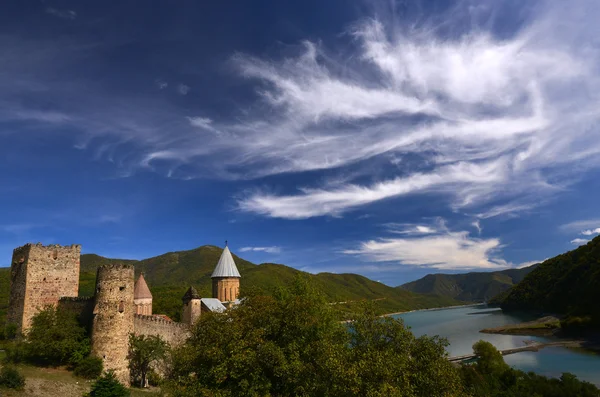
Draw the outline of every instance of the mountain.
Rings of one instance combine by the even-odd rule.
[[[600,273],[600,235],[583,246],[545,261],[532,271],[501,300],[501,306],[503,310],[521,310],[547,312],[567,315],[571,317],[581,317],[597,326],[600,325]]]
[[[431,274],[415,281],[404,284],[396,288],[422,294],[431,294],[448,297],[465,302],[480,302],[487,301],[496,296],[506,291],[519,282],[537,266],[537,264],[520,269],[509,269],[500,271],[488,272],[473,272],[462,274]]]
[[[409,291],[396,289],[355,274],[342,274],[322,273],[314,275],[280,264],[268,263],[257,265],[233,255],[237,266],[242,276],[241,292],[258,289],[268,294],[273,292],[276,288],[291,283],[297,275],[302,274],[309,278],[317,289],[342,312],[351,312],[359,300],[373,300],[380,314],[411,310],[455,305],[461,303],[451,298],[413,293]],[[153,308],[154,313],[162,313],[179,320],[182,303],[181,298],[189,286],[193,285],[202,297],[210,297],[212,293],[211,274],[222,252],[221,248],[213,246],[203,246],[192,250],[173,252],[142,260],[130,260],[106,258],[95,254],[81,254],[81,266],[79,295],[84,296],[94,295],[96,268],[101,265],[113,263],[128,263],[136,265],[136,276],[142,271],[154,297]],[[0,324],[5,313],[8,302],[8,292],[9,268],[0,268]]]

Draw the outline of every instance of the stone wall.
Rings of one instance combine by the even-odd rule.
[[[137,335],[158,335],[172,346],[176,346],[181,344],[190,336],[190,330],[188,325],[183,323],[179,323],[167,320],[158,316],[154,316],[134,315],[134,333]]]
[[[87,327],[91,326],[92,318],[92,314],[94,306],[95,301],[94,297],[64,297],[59,300],[58,305],[59,309],[66,310],[76,314],[80,320],[83,325],[84,323]]]
[[[130,385],[130,374],[127,357],[128,353],[129,334],[134,332],[134,269],[132,265],[106,265],[98,268],[96,282],[96,292],[93,312],[92,335],[92,354],[102,358],[106,370],[114,370],[117,378],[120,382],[126,385]]]
[[[9,308],[9,321],[15,322],[20,330],[26,331],[30,326],[32,317],[42,308],[49,305],[56,306],[61,297],[74,297],[78,296],[80,259],[81,245],[62,246],[58,245],[45,246],[39,244],[27,244],[14,250],[11,266],[11,290]]]
[[[213,296],[211,297],[218,299],[222,302],[232,301],[236,300],[239,296],[239,288],[240,282],[239,278],[230,277],[232,278],[213,278]]]
[[[192,299],[184,303],[183,307],[182,322],[187,324],[192,325],[197,321],[201,314],[201,299]]]

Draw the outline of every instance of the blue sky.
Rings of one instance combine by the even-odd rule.
[[[228,241],[233,252],[251,261],[282,263],[312,272],[354,272],[395,286],[433,272],[459,272],[523,266],[574,248],[600,232],[600,212],[598,208],[600,153],[599,3],[591,0],[561,1],[331,1],[273,2],[153,2],[151,6],[132,1],[17,1],[3,3],[0,26],[0,262],[8,266],[13,248],[28,242],[83,244],[83,251],[113,257],[141,259],[172,251]]]

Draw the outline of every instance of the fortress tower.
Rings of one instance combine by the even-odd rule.
[[[187,291],[182,298],[183,303],[183,307],[182,322],[191,325],[193,325],[199,317],[201,313],[201,300],[200,296],[194,287],[190,287]]]
[[[127,357],[128,351],[129,335],[134,332],[134,267],[130,265],[106,265],[98,268],[96,282],[96,290],[93,315],[92,332],[92,354],[103,359],[105,370],[113,369],[118,380],[126,385],[130,385],[130,374]]]
[[[236,266],[227,244],[224,249],[217,265],[211,276],[212,280],[212,296],[222,302],[231,302],[236,300],[239,295],[240,280],[241,276]]]
[[[27,244],[14,250],[11,264],[10,295],[9,307],[7,321],[17,325],[19,331],[24,332],[30,327],[32,317],[42,308],[49,305],[56,306],[61,297],[77,297],[78,295],[81,245],[75,245],[68,246],[52,245],[44,246],[39,242],[38,244]]]
[[[135,314],[146,315],[152,315],[152,295],[144,278],[143,274],[141,274],[135,284],[134,291],[134,296]]]

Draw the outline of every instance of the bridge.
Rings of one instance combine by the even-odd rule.
[[[541,349],[547,347],[553,346],[572,347],[581,347],[581,342],[572,340],[566,341],[562,341],[543,343],[531,340],[527,340],[523,342],[527,345],[525,346],[516,348],[501,350],[498,351],[504,356],[505,355],[513,354],[526,351],[531,351],[536,352]],[[451,362],[462,362],[476,359],[477,355],[473,353],[465,355],[449,357],[448,360]]]

